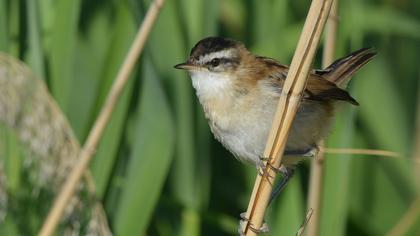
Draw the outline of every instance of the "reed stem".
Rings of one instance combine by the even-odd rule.
[[[324,171],[324,158],[325,152],[323,148],[321,148],[325,146],[325,142],[323,140],[320,144],[321,150],[312,162],[311,165],[310,179],[307,209],[313,209],[313,214],[310,222],[308,222],[307,228],[307,236],[315,236],[319,235],[320,213],[322,202],[323,183]],[[325,68],[331,64],[334,60],[336,45],[336,40],[338,25],[338,0],[335,0],[332,5],[326,26],[326,31],[324,48],[323,53],[323,68]]]
[[[266,208],[268,204],[275,178],[277,173],[274,169],[280,168],[281,161],[290,127],[299,105],[302,92],[306,84],[306,82],[320,38],[323,29],[333,0],[313,0],[310,7],[289,71],[282,92],[267,143],[264,154],[269,160],[263,164],[274,168],[260,168],[259,172],[264,174],[257,176],[247,211],[245,215],[246,221],[239,226],[242,234],[248,236],[257,235],[258,231],[262,224]]]

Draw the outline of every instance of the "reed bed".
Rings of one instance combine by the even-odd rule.
[[[2,74],[22,66],[8,67],[0,61],[0,190],[0,235],[36,235],[41,229],[53,204],[71,169],[62,166],[76,166],[78,155],[69,156],[57,154],[71,149],[54,148],[60,152],[37,152],[48,156],[31,155],[33,150],[46,151],[51,143],[67,140],[68,144],[91,143],[82,154],[95,158],[86,158],[72,181],[78,186],[62,217],[55,217],[46,234],[107,235],[99,229],[107,229],[115,235],[237,235],[239,215],[246,207],[255,182],[255,168],[238,162],[212,136],[189,79],[185,73],[173,69],[174,65],[185,60],[192,46],[200,39],[210,35],[230,37],[242,41],[253,53],[274,58],[286,65],[290,65],[310,4],[303,1],[263,1],[257,0],[237,1],[165,1],[145,43],[143,52],[135,64],[115,106],[96,139],[89,135],[104,104],[148,9],[154,1],[89,1],[71,0],[49,1],[14,1],[0,0],[0,51],[14,66],[19,58],[29,69],[24,72]],[[388,2],[354,0],[341,2],[337,7],[339,14],[334,60],[362,47],[374,47],[379,55],[356,74],[349,85],[349,91],[361,105],[357,107],[343,105],[339,109],[330,136],[325,140],[322,188],[316,187],[321,205],[308,212],[309,165],[302,163],[282,194],[264,211],[264,220],[270,226],[270,235],[289,235],[311,233],[311,223],[318,221],[318,235],[419,235],[418,191],[419,135],[415,124],[418,119],[420,16],[416,10],[420,8],[420,1]],[[52,113],[36,102],[42,96],[56,107]],[[310,68],[323,68],[319,52]],[[27,126],[21,121],[38,117],[46,118]],[[31,134],[40,138],[28,139],[28,130],[21,127],[38,127]],[[79,181],[88,169],[94,181]],[[332,45],[322,40],[320,47],[327,49]],[[62,117],[53,123],[53,113]],[[251,222],[258,226],[253,215]]]

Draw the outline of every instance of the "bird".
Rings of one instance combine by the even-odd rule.
[[[220,37],[207,37],[195,43],[186,62],[175,65],[174,68],[188,71],[190,77],[198,99],[202,106],[212,132],[217,140],[225,147],[239,160],[260,167],[264,158],[263,154],[279,99],[290,67],[281,64],[273,58],[255,55],[248,50],[242,42],[233,39]],[[371,48],[362,48],[334,62],[325,69],[317,70],[311,70],[295,117],[289,133],[282,162],[282,167],[279,171],[284,175],[278,191],[282,189],[293,174],[296,165],[305,159],[315,156],[318,151],[319,142],[327,136],[333,122],[334,110],[339,102],[345,102],[355,105],[360,105],[345,89],[353,74],[372,59],[377,53]]]

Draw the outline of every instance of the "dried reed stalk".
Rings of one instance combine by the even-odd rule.
[[[74,167],[57,198],[44,223],[38,235],[43,236],[48,236],[52,235],[63,214],[65,208],[79,184],[81,179],[86,171],[104,131],[118,100],[143,49],[152,27],[165,0],[154,0],[151,4],[143,21],[138,31],[134,41],[120,69],[108,95],[100,113],[96,120],[84,146],[79,155],[78,161]]]
[[[322,201],[323,184],[324,168],[324,157],[325,153],[323,148],[325,144],[323,140],[320,144],[321,150],[312,162],[311,167],[309,189],[307,209],[313,209],[313,213],[311,221],[307,225],[307,236],[315,236],[319,235],[320,212]],[[336,45],[336,40],[338,25],[338,0],[335,0],[332,5],[331,8],[326,26],[325,43],[323,53],[323,68],[325,68],[331,64],[334,60]]]
[[[302,92],[306,84],[306,82],[320,38],[321,33],[327,19],[332,2],[332,0],[313,0],[310,7],[290,68],[282,92],[267,143],[264,154],[269,160],[263,164],[277,168],[279,168],[290,128],[300,102]],[[259,229],[262,224],[265,212],[270,196],[276,175],[276,171],[271,168],[260,169],[261,175],[257,175],[252,194],[245,217],[247,221],[240,225],[241,229],[241,233],[247,236],[258,235],[254,229]]]
[[[399,158],[403,158],[399,153],[391,151],[374,149],[366,149],[346,148],[322,148],[320,149],[326,153],[333,154],[343,154],[362,155],[381,156],[386,157]]]
[[[305,235],[312,236],[316,236],[319,234],[320,212],[321,207],[322,203],[323,179],[324,175],[324,158],[325,152],[322,148],[311,164],[311,167],[308,198],[307,209],[313,209],[314,213],[313,214],[312,219],[307,225],[307,234]],[[319,146],[323,146],[325,143],[323,140]]]

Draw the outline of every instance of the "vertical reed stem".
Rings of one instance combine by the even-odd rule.
[[[276,168],[280,167],[281,161],[290,127],[299,105],[300,101],[313,60],[320,37],[331,7],[332,0],[313,0],[310,7],[289,71],[282,92],[267,143],[264,154],[269,160],[263,164]],[[245,217],[247,221],[240,225],[242,234],[249,236],[258,234],[257,230],[261,227],[268,202],[271,194],[274,181],[277,173],[274,169],[269,167],[264,170],[260,168],[260,172],[265,174],[257,176],[252,194]]]
[[[311,162],[311,169],[309,189],[308,200],[308,210],[313,209],[313,213],[312,218],[309,222],[307,226],[307,236],[315,236],[319,235],[320,212],[322,200],[323,183],[324,169],[324,157],[325,153],[323,149],[325,143],[323,140],[320,144],[320,151],[315,159]],[[336,38],[338,26],[338,0],[335,0],[332,5],[328,19],[326,27],[326,31],[324,48],[323,55],[323,69],[333,62],[335,53],[336,43]]]

